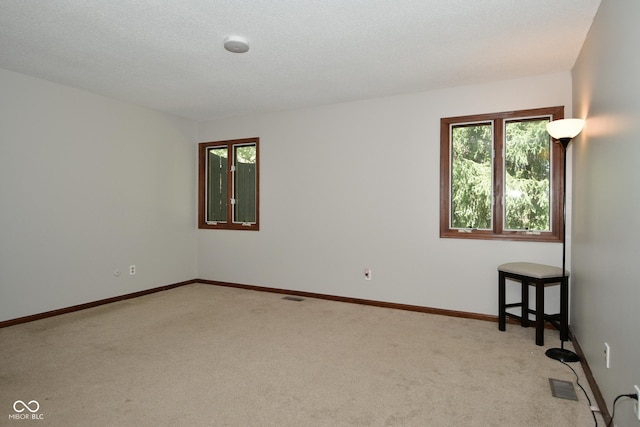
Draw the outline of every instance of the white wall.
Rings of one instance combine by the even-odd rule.
[[[636,269],[640,257],[638,220],[640,209],[639,187],[640,183],[640,85],[640,58],[635,54],[640,35],[637,19],[640,14],[640,1],[603,0],[573,73],[576,116],[587,118],[586,128],[574,144],[574,244],[573,324],[579,341],[608,406],[618,394],[634,393],[633,385],[640,385],[640,283]],[[633,418],[631,401],[627,399],[617,405],[615,423],[619,426],[640,426],[640,422]],[[605,341],[611,346],[611,369],[604,368],[603,353]]]
[[[0,69],[0,320],[10,319],[196,278],[195,211],[195,124],[149,110]],[[127,268],[134,263],[138,270],[136,276],[128,276]],[[116,269],[123,271],[120,277],[113,276]]]
[[[495,315],[497,311],[497,265],[506,261],[525,260],[560,265],[560,244],[439,239],[439,121],[441,117],[562,105],[571,116],[571,76],[566,73],[248,117],[200,123],[195,138],[195,126],[189,122],[99,96],[0,69],[0,120],[0,195],[3,205],[0,215],[0,321],[196,278],[265,286]],[[196,196],[196,141],[208,141],[255,136],[261,137],[261,231],[198,230],[195,246]],[[128,277],[126,270],[129,264],[137,264],[138,274]],[[363,268],[371,267],[374,280],[364,281]],[[551,309],[557,302],[557,295],[551,291]]]
[[[259,232],[215,230],[198,230],[198,278],[206,279],[496,315],[497,311],[497,265],[519,260],[561,265],[561,244],[496,241],[477,241],[439,238],[439,125],[442,117],[564,105],[567,116],[571,116],[571,78],[568,72],[557,74],[300,110],[199,123],[200,142],[258,136],[261,144],[261,228]],[[550,291],[550,308],[557,307],[557,292]],[[372,268],[372,281],[364,281],[364,267]]]

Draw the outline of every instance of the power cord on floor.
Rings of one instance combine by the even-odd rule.
[[[615,406],[618,400],[623,397],[626,397],[638,400],[639,396],[635,393],[631,393],[633,394],[623,394],[619,395],[614,399],[613,404],[613,408],[611,417],[606,427],[610,427],[612,423],[615,416]]]
[[[579,383],[579,377],[575,370],[568,364],[564,361],[560,361],[562,364],[570,368],[573,372],[576,377],[576,383],[578,386],[583,392],[586,398],[595,423],[595,427],[598,427],[598,424],[596,416],[594,410],[590,408],[592,408],[592,404],[590,399],[586,391],[583,386]]]

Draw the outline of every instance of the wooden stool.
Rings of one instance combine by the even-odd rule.
[[[522,327],[529,327],[533,322],[529,318],[529,314],[535,314],[536,340],[536,345],[543,346],[544,342],[543,330],[545,321],[551,324],[560,331],[560,338],[563,342],[568,340],[568,282],[569,272],[565,271],[565,276],[562,275],[562,268],[540,264],[524,262],[514,262],[500,265],[498,269],[499,275],[499,331],[505,331],[506,325],[506,316],[520,321]],[[544,313],[544,290],[546,285],[561,285],[560,296],[560,313],[550,315]],[[521,282],[521,302],[507,304],[505,294],[506,278]],[[536,287],[535,310],[529,309],[529,295],[528,288],[529,284]],[[521,316],[505,311],[513,307],[521,307]]]

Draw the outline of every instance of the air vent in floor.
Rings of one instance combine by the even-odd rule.
[[[578,401],[578,399],[572,382],[554,379],[549,378],[549,381],[553,397],[559,398]]]

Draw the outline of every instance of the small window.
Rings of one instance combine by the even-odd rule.
[[[259,138],[200,143],[199,148],[199,228],[218,229],[259,230]]]
[[[554,142],[546,131],[546,125],[549,121],[563,118],[563,107],[547,108],[441,119],[441,181],[440,236],[458,238],[497,239],[545,241],[560,241],[562,233],[562,147]]]

